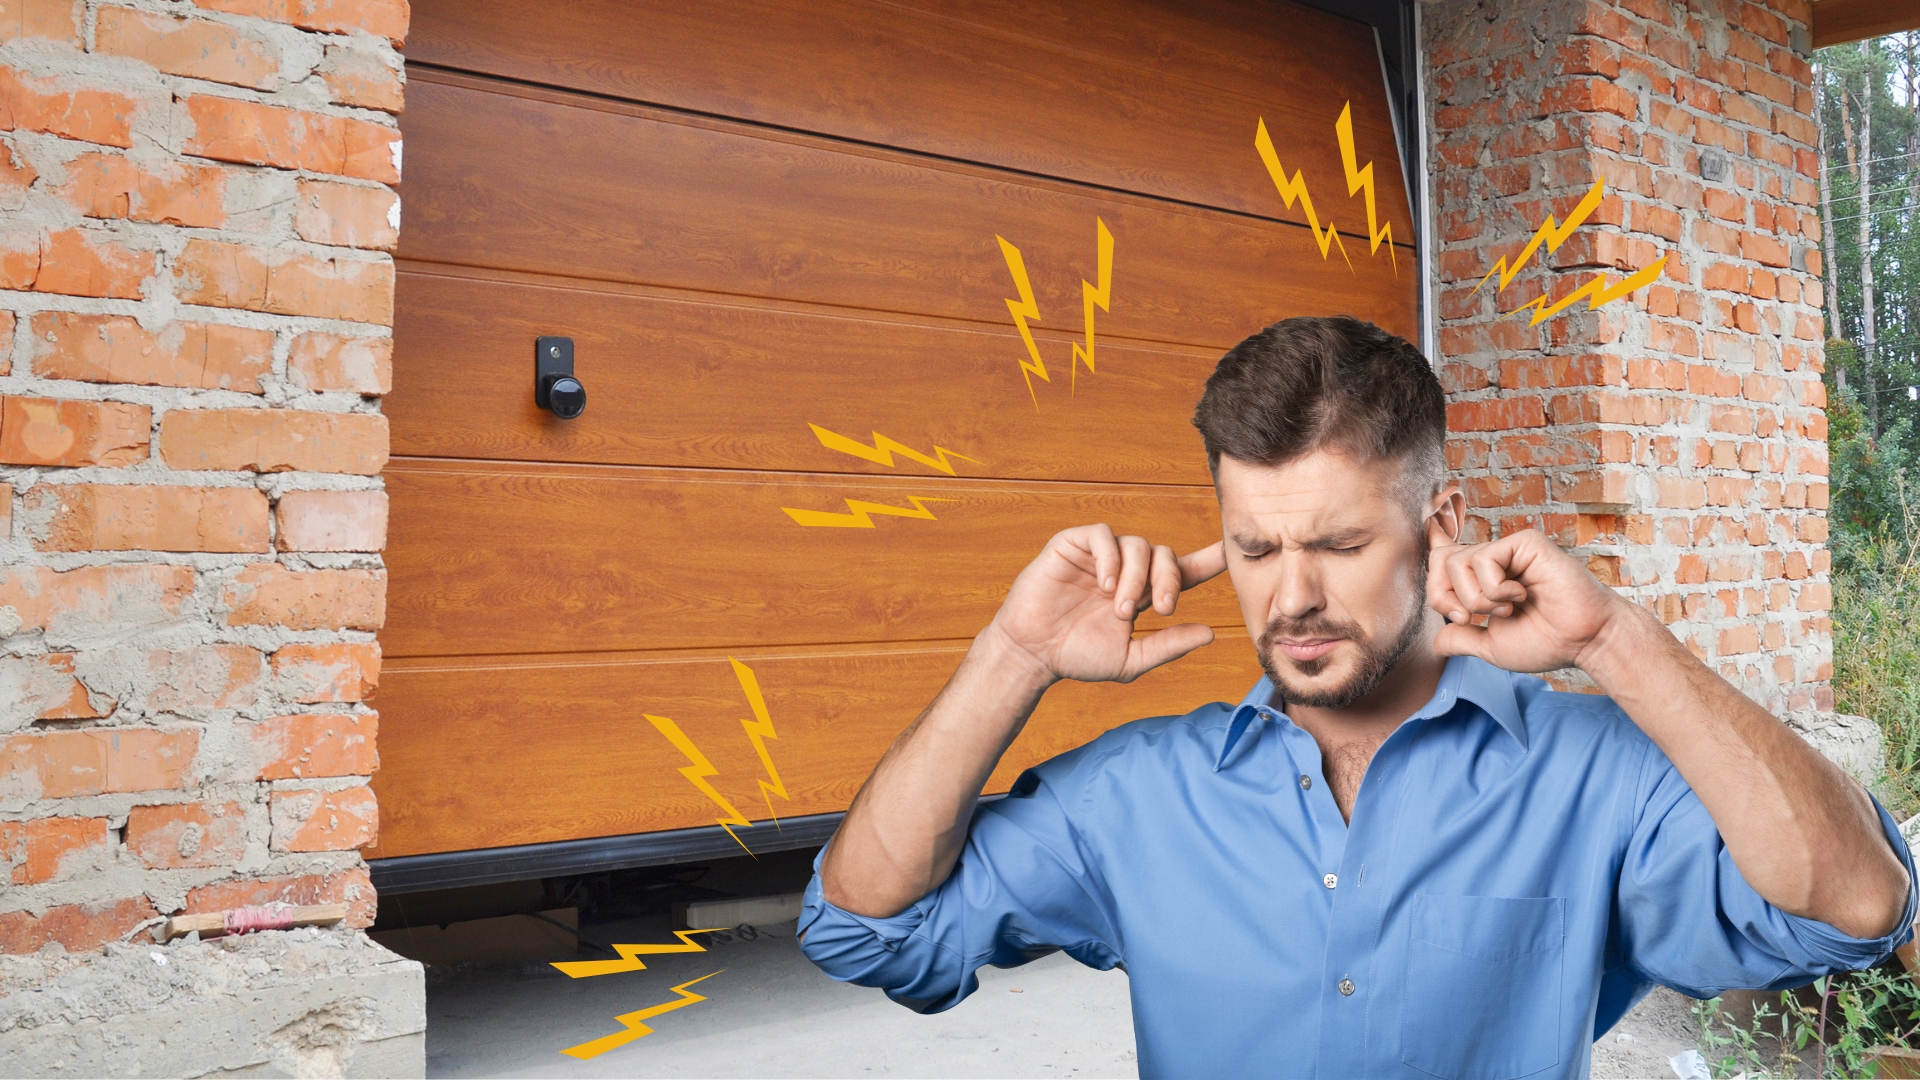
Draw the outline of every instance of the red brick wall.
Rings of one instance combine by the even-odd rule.
[[[1653,609],[1698,654],[1774,709],[1831,709],[1826,456],[1814,144],[1805,0],[1451,0],[1426,7],[1441,369],[1451,400],[1451,460],[1464,477],[1477,538],[1534,525],[1589,556],[1589,565]],[[1609,195],[1587,226],[1500,294],[1475,285],[1500,256],[1514,257],[1550,211],[1561,219],[1600,177]],[[1614,281],[1668,254],[1663,281],[1592,314],[1585,302],[1539,327],[1498,315],[1547,292],[1558,299],[1604,269]]]
[[[409,20],[406,0],[13,1],[0,14],[0,849],[0,952],[97,948],[159,915],[273,901],[350,901],[356,926],[370,922],[373,896],[357,847],[373,838],[379,815],[366,779],[376,764],[376,715],[365,703],[379,679],[386,504],[379,477],[389,446],[378,397],[389,388],[394,245],[398,224],[400,45]]]

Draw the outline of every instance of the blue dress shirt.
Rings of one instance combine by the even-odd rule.
[[[1587,1076],[1591,1043],[1657,983],[1703,999],[1728,988],[1784,988],[1880,961],[1911,934],[1915,893],[1895,934],[1864,941],[1770,906],[1742,879],[1706,810],[1667,758],[1608,697],[1551,692],[1543,682],[1458,656],[1448,662],[1435,696],[1379,746],[1346,824],[1325,785],[1317,742],[1274,707],[1266,678],[1240,703],[1129,723],[1021,774],[1007,798],[979,807],[953,874],[935,891],[893,918],[858,917],[825,902],[816,872],[801,919],[805,953],[835,979],[884,988],[892,999],[919,1011],[946,1010],[976,989],[979,965],[1014,966],[1060,950],[1099,970],[1122,965],[1129,975],[1139,1062],[1143,1076],[1468,1077]],[[1913,861],[1891,817],[1879,810],[1889,841],[1913,875]]]

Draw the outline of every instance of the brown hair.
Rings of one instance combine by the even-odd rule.
[[[1409,341],[1351,316],[1290,318],[1257,332],[1226,352],[1208,381],[1192,421],[1203,437],[1211,468],[1217,469],[1221,455],[1257,465],[1280,465],[1325,446],[1368,459],[1383,458],[1402,462],[1414,499],[1425,499],[1445,477],[1445,395],[1429,363]]]

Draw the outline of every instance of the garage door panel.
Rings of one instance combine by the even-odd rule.
[[[750,713],[725,656],[608,661],[506,662],[494,667],[390,663],[379,690],[381,767],[372,782],[381,804],[380,845],[371,858],[713,825],[719,810],[677,773],[687,762],[644,717],[649,713],[671,718],[719,770],[714,787],[749,819],[768,822],[768,805],[757,784],[766,776],[739,722]],[[964,652],[965,641],[887,650],[744,651],[734,654],[756,673],[778,736],[767,745],[791,800],[772,799],[772,810],[783,817],[843,810],[885,748],[943,684]],[[987,784],[987,792],[1005,791],[1021,770],[1140,716],[1181,714],[1212,700],[1237,700],[1260,674],[1244,633],[1231,635],[1132,684],[1062,684],[1051,691]],[[774,826],[736,830],[750,847]]]
[[[383,641],[386,654],[401,657],[924,640],[969,637],[990,620],[1010,581],[1061,527],[1102,521],[1188,552],[1220,539],[1217,505],[1210,488],[988,481],[904,477],[834,478],[797,474],[394,461],[385,477],[393,509],[389,551],[390,599]],[[1179,620],[1234,627],[1242,622],[1225,577],[1195,589],[1184,598]],[[804,527],[782,508],[848,515],[850,498],[932,518],[871,515],[872,528]]]
[[[437,164],[412,173],[403,190],[409,223],[400,250],[408,259],[1009,325],[1006,299],[1016,295],[996,234],[1020,247],[1045,327],[1078,328],[1083,320],[1082,281],[1096,277],[1095,219],[1104,220],[1114,238],[1111,310],[1096,321],[1102,337],[1226,348],[1270,320],[1283,287],[1286,305],[1314,311],[1348,311],[1408,335],[1415,327],[1412,257],[1371,256],[1355,241],[1351,267],[1337,253],[1325,260],[1308,229],[874,151],[865,152],[714,121],[694,123],[564,96],[524,97],[420,78],[409,84],[409,152]]]
[[[1264,117],[1289,169],[1303,169],[1321,211],[1358,235],[1365,223],[1363,203],[1348,197],[1332,124],[1351,99],[1358,160],[1374,162],[1380,213],[1404,243],[1414,236],[1373,33],[1359,23],[1284,3],[1247,7],[1150,3],[1042,6],[1010,0],[981,0],[961,6],[834,0],[798,5],[771,0],[726,6],[597,0],[559,5],[532,28],[513,6],[432,0],[414,5],[408,55],[413,60],[933,154],[1297,222],[1305,216],[1281,202],[1251,149],[1255,117]],[[1274,72],[1330,68],[1367,72],[1359,87],[1315,78],[1276,93]]]
[[[825,448],[809,426],[814,424],[872,445],[876,431],[927,454],[937,445],[974,460],[948,459],[961,476],[1155,483],[1210,484],[1202,445],[1188,418],[1219,353],[1107,342],[1097,348],[1097,374],[1067,372],[1071,338],[1039,330],[1043,355],[1060,363],[1058,377],[1029,391],[1019,363],[1027,354],[1014,330],[864,319],[841,313],[688,302],[680,298],[432,274],[402,268],[395,338],[408,362],[398,368],[389,406],[396,455],[935,476],[935,469],[897,455],[893,467]],[[531,342],[545,333],[571,336],[590,407],[577,421],[559,421],[532,401]]]

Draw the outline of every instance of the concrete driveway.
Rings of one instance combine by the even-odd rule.
[[[428,969],[428,1075],[436,1077],[1136,1077],[1127,977],[1119,972],[1095,972],[1060,954],[1011,970],[982,969],[980,990],[955,1010],[922,1017],[888,1001],[877,991],[834,983],[801,956],[790,922],[713,944],[706,953],[649,958],[647,970],[575,980],[542,963],[513,963]],[[1672,1077],[1665,1058],[1694,1044],[1685,998],[1661,990],[1595,1047],[1594,1078]],[[718,971],[692,989],[708,999],[648,1019],[655,1032],[586,1062],[562,1055],[559,1051],[622,1029],[614,1016],[676,1000],[669,987]],[[603,942],[671,941],[669,920],[654,918],[594,926],[593,936]]]

